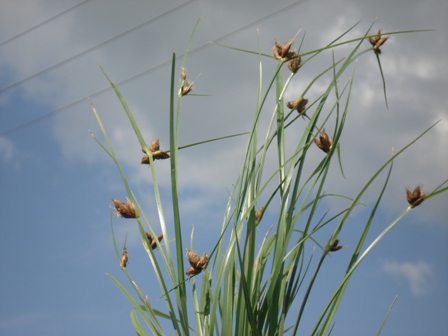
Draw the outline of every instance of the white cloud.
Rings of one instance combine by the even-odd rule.
[[[433,274],[433,269],[431,265],[423,261],[415,262],[416,263],[409,262],[405,262],[401,263],[396,261],[382,261],[382,268],[385,273],[393,277],[398,280],[403,280],[408,283],[412,294],[416,296],[421,296],[428,292],[430,285],[430,280]]]
[[[345,194],[352,195],[389,156],[392,148],[399,149],[444,113],[447,95],[433,88],[443,87],[446,70],[437,63],[438,54],[444,54],[445,44],[438,45],[440,33],[394,35],[384,47],[381,57],[387,83],[389,110],[385,108],[381,78],[374,52],[359,58],[347,126],[341,142],[344,167],[348,181],[342,180],[338,170],[328,189],[335,190],[342,185]],[[176,11],[165,20],[156,21],[147,27],[49,72],[46,76],[29,82],[23,88],[29,98],[47,101],[49,105],[63,106],[109,86],[94,61],[99,61],[114,81],[118,82],[161,64],[169,58],[172,50],[182,51],[194,22],[201,13],[204,17],[193,42],[192,50],[270,12],[273,7],[260,5],[256,11],[249,5],[240,8],[230,24],[217,24],[225,21],[235,10],[222,3],[219,10],[202,3],[183,8],[183,20],[175,20]],[[190,55],[186,66],[192,79],[201,73],[196,89],[198,93],[211,93],[214,97],[188,97],[182,103],[180,140],[182,144],[248,130],[257,98],[257,57],[214,46]],[[274,38],[284,42],[302,27],[306,33],[302,51],[319,47],[335,38],[358,20],[363,20],[344,40],[363,34],[374,18],[379,18],[373,29],[383,26],[388,31],[399,15],[390,4],[381,9],[377,5],[333,4],[329,2],[308,4],[304,2],[298,9],[262,22],[226,39],[223,43],[250,48],[257,41],[255,29],[260,26],[261,51],[269,53]],[[83,9],[57,21],[51,31],[46,27],[33,33],[19,44],[5,51],[5,61],[22,78],[104,41],[120,31],[136,25],[129,20],[123,23],[109,19],[118,11],[132,9],[91,3]],[[445,172],[447,133],[442,124],[398,160],[390,188],[392,195],[383,203],[395,212],[398,204],[405,206],[404,186],[423,183],[428,191],[446,178]],[[119,87],[136,117],[147,141],[160,136],[163,149],[168,147],[167,122],[169,67],[167,66]],[[108,158],[86,132],[89,128],[101,139],[101,134],[87,103],[73,107],[53,120],[53,132],[67,160],[92,162]],[[148,180],[148,174],[138,163],[142,154],[119,103],[112,93],[93,98],[121,162],[130,166],[136,164],[134,181]],[[200,186],[205,189],[213,183],[229,176],[239,169],[240,157],[232,155],[232,148],[223,150],[214,143],[203,147],[203,152],[196,159],[187,158],[181,187],[190,188]],[[300,70],[287,92],[286,99],[296,99],[312,78],[331,62],[331,53],[323,53]],[[305,95],[313,102],[325,89],[331,76],[321,79]],[[264,87],[276,63],[263,59]],[[416,49],[415,44],[421,38],[442,51],[435,53],[428,49]],[[443,219],[447,209],[439,204],[428,216]],[[273,99],[269,99],[264,116],[272,114]],[[304,122],[289,128],[288,133],[300,132]],[[29,54],[20,48],[33,48],[33,62],[29,62]],[[349,46],[336,50],[336,60],[343,55]],[[164,41],[161,33],[168,34],[173,38]],[[309,14],[296,20],[301,11]],[[293,47],[300,46],[301,34]],[[370,47],[366,41],[361,48]],[[329,98],[327,112],[332,103]],[[346,79],[340,81],[341,89]],[[169,181],[168,174],[162,181]],[[146,18],[143,14],[138,23]],[[144,10],[135,10],[140,15]]]

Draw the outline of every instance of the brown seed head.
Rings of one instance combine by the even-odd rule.
[[[191,81],[188,81],[182,86],[181,91],[181,96],[183,96],[187,94],[193,90],[193,85],[195,84]]]
[[[139,217],[139,215],[137,211],[131,201],[128,198],[127,204],[113,198],[112,197],[112,201],[116,210],[115,214],[120,217],[127,218],[135,218]]]
[[[388,36],[383,36],[376,44],[375,46],[378,48],[384,44],[390,37]]]
[[[148,148],[149,150],[152,154],[153,160],[160,160],[170,158],[169,154],[164,152],[160,150],[159,138],[156,138],[151,144]],[[150,162],[149,158],[147,154],[145,154],[141,160],[141,164],[150,164]],[[145,150],[141,150],[145,153]]]
[[[197,265],[200,260],[200,258],[194,250],[186,249],[187,253],[186,254],[187,257],[189,262],[190,262],[191,266],[197,268]]]
[[[307,102],[308,104],[308,99],[301,97],[300,97],[296,100],[287,102],[287,107],[291,109],[295,109],[294,108],[301,114],[303,113],[306,107]]]
[[[124,247],[120,258],[120,266],[122,269],[127,267],[126,266],[128,261],[128,256],[127,252],[126,247]]]
[[[261,206],[258,210],[255,211],[255,221],[256,225],[258,225],[262,217],[264,210],[265,206]]]
[[[314,143],[323,151],[326,153],[328,153],[332,147],[332,139],[328,137],[327,133],[326,133],[325,129],[323,129],[320,136],[319,137],[320,140],[313,138]]]
[[[411,206],[413,208],[421,204],[427,196],[428,195],[424,194],[422,190],[420,185],[418,185],[414,190],[412,193],[408,186],[407,188],[406,186],[407,201]]]
[[[287,57],[290,53],[290,49],[294,41],[294,39],[292,39],[288,41],[281,47],[281,55],[283,58]]]
[[[186,69],[182,67],[181,70],[181,79],[184,81],[186,78]]]
[[[141,160],[141,164],[150,164],[149,156],[145,154],[142,158]]]
[[[272,49],[272,53],[275,58],[277,59],[281,59],[285,61],[290,59],[296,55],[297,53],[294,51],[290,51],[290,49],[295,39],[291,39],[291,40],[282,45],[276,41],[274,41],[274,45]]]
[[[281,59],[281,54],[280,56],[281,49],[281,45],[276,41],[274,41],[274,44],[272,50],[272,55],[277,59]]]
[[[381,29],[379,29],[376,36],[371,36],[373,37],[368,38],[369,42],[373,45],[371,46],[375,46],[378,41],[380,40],[381,36]]]
[[[343,247],[338,245],[339,241],[337,238],[333,243],[331,247],[328,246],[330,245],[326,245],[325,248],[325,250],[333,252],[340,250]]]
[[[189,267],[186,272],[186,273],[184,274],[189,275],[189,279],[192,275],[196,275],[198,274],[203,270],[200,268]]]
[[[338,246],[339,241],[340,240],[336,239],[333,244],[331,248],[330,247],[330,251],[332,251],[332,252],[340,250],[342,247],[343,246]]]
[[[150,244],[151,244],[153,240],[153,237],[149,232],[145,232],[146,235]]]
[[[368,39],[372,46],[373,46],[375,53],[380,54],[381,54],[381,50],[379,47],[383,45],[389,38],[389,36],[381,36],[381,29],[379,29],[376,36],[373,36]]]
[[[302,61],[300,56],[298,57],[295,56],[298,54],[294,53],[296,54],[293,56],[297,58],[293,58],[289,61],[288,61],[287,65],[290,71],[295,74],[300,68],[302,65]]]
[[[160,145],[159,138],[156,138],[156,139],[152,141],[150,146],[149,149],[152,153],[153,153],[160,150]]]
[[[208,263],[208,255],[204,252],[197,264],[197,268],[204,269],[205,269]]]
[[[186,274],[190,276],[199,274],[203,269],[205,269],[208,263],[208,257],[206,253],[204,253],[200,258],[195,251],[188,249],[186,249],[187,251],[186,255],[190,263],[191,267],[187,269]]]
[[[147,232],[145,232],[152,249],[154,249],[153,250],[157,248],[157,242],[156,242],[151,234]],[[157,240],[160,242],[163,238],[163,234],[161,234],[157,236]]]
[[[374,48],[374,52],[378,54],[381,54],[382,52],[380,48],[378,47],[385,43],[388,38],[389,40],[389,36],[385,36],[383,37],[379,40]]]

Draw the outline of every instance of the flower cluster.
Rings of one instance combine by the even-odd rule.
[[[126,247],[124,247],[120,258],[120,266],[122,269],[126,268],[126,267],[128,260],[128,256]]]
[[[411,193],[411,190],[407,186],[406,188],[407,200],[408,202],[411,206],[413,208],[421,204],[427,196],[422,190],[420,185],[419,184]]]
[[[369,41],[372,45],[375,52],[375,53],[380,54],[381,54],[381,51],[379,47],[383,45],[390,37],[388,36],[381,36],[381,29],[379,29],[376,35],[368,38]]]
[[[264,212],[265,206],[261,206],[258,210],[255,211],[255,224],[258,225],[261,220],[262,217]]]
[[[313,138],[314,143],[323,151],[326,153],[328,153],[332,147],[333,140],[330,138],[328,136],[325,130],[326,129],[323,129],[320,136],[319,135],[319,139]]]
[[[145,232],[148,239],[150,245],[153,250],[157,248],[157,243],[153,236],[149,233],[147,232]],[[162,241],[163,237],[163,234],[161,234],[156,237],[159,242]]]
[[[300,68],[302,65],[302,61],[296,50],[290,50],[295,38],[294,38],[282,45],[276,41],[274,41],[274,45],[272,49],[272,53],[275,58],[283,61],[284,62],[288,61],[287,65],[291,72],[295,74]]]
[[[200,258],[195,251],[188,249],[186,249],[186,255],[191,266],[187,269],[186,273],[189,277],[190,278],[191,276],[199,274],[203,269],[205,269],[208,263],[208,257],[206,253],[204,253]]]
[[[325,249],[328,251],[332,252],[340,250],[343,247],[338,245],[339,241],[340,240],[336,239],[331,246],[327,245],[326,245]]]
[[[122,202],[113,198],[112,197],[112,201],[116,210],[115,214],[120,217],[127,218],[137,218],[140,216],[139,215],[132,202],[128,199],[127,203]]]
[[[152,155],[153,160],[161,160],[165,159],[170,158],[169,154],[165,152],[160,150],[159,138],[156,138],[151,144],[148,148]],[[147,155],[145,150],[141,150],[145,153],[141,161],[141,164],[150,164],[149,156]]]
[[[194,82],[192,81],[186,81],[186,72],[185,68],[181,68],[181,80],[184,82],[180,90],[180,95],[183,96],[187,94],[193,90]]]
[[[291,109],[296,109],[299,113],[300,114],[304,114],[304,112],[306,108],[306,104],[308,103],[308,99],[301,97],[300,97],[294,101],[291,101],[287,102],[287,107]]]

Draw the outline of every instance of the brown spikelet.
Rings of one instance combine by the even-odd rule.
[[[375,46],[377,47],[375,48],[378,48],[384,44],[390,37],[388,36],[383,36],[383,38],[382,36],[378,42],[377,42]]]
[[[379,29],[377,33],[377,35],[373,36],[368,38],[369,42],[373,45],[371,46],[375,46],[378,41],[380,40],[381,36],[381,29]]]
[[[296,52],[295,55],[292,57],[296,57],[288,61],[287,65],[290,71],[295,74],[300,68],[302,65],[302,61],[300,56],[296,58],[297,54]]]
[[[301,97],[300,97],[294,101],[291,101],[287,102],[287,107],[291,109],[295,109],[294,108],[301,114],[303,113],[306,107],[307,102],[308,104],[308,99]]]
[[[281,55],[283,58],[290,54],[290,49],[294,41],[294,39],[292,39],[288,41],[281,47]]]
[[[151,247],[153,250],[157,248],[157,243],[151,234],[147,232],[145,232]],[[162,241],[163,237],[163,234],[161,234],[157,236],[157,239],[159,242]]]
[[[183,96],[187,94],[193,90],[193,85],[195,84],[191,81],[188,81],[182,86],[181,91],[181,96]]]
[[[264,210],[265,206],[261,206],[258,210],[255,211],[255,221],[256,225],[258,225],[261,219],[264,212]]]
[[[281,45],[276,41],[274,41],[274,44],[272,50],[272,55],[277,59],[281,59],[281,54],[280,56],[281,49]]]
[[[186,79],[186,69],[182,67],[181,70],[181,80],[185,81]]]
[[[342,247],[343,246],[338,246],[339,241],[340,240],[336,239],[333,244],[331,248],[330,247],[330,251],[332,251],[332,252],[340,250]]]
[[[196,275],[199,274],[202,270],[201,268],[197,269],[191,266],[191,267],[188,268],[185,274],[189,276],[189,279],[192,275]]]
[[[337,238],[333,243],[331,247],[330,248],[327,244],[326,246],[326,250],[333,252],[340,250],[343,247],[338,245],[339,241]]]
[[[160,150],[160,145],[159,138],[156,138],[156,139],[152,141],[150,146],[149,149],[152,153],[153,153]]]
[[[141,164],[150,164],[150,161],[148,155],[145,154],[142,158],[141,160]]]
[[[148,148],[152,155],[154,161],[155,160],[160,160],[170,158],[169,154],[164,152],[160,150],[159,138],[156,138],[151,144]],[[141,160],[141,164],[150,164],[150,162],[149,158],[147,154],[145,154]],[[145,153],[145,150],[141,150]]]
[[[115,214],[120,217],[127,218],[135,218],[139,217],[139,215],[132,202],[128,199],[127,203],[126,204],[120,201],[113,198],[112,197],[112,201],[116,210]]]
[[[427,196],[422,190],[420,185],[418,185],[411,193],[411,191],[408,186],[407,188],[406,186],[407,201],[411,206],[413,208],[421,204]]]
[[[190,276],[195,275],[199,274],[203,269],[205,269],[208,263],[208,257],[206,253],[204,253],[200,258],[195,251],[188,249],[185,250],[187,251],[186,255],[191,266],[187,269],[186,274]]]
[[[204,269],[205,269],[208,263],[208,255],[204,252],[197,264],[197,268]]]
[[[325,129],[323,129],[320,136],[319,135],[319,139],[313,138],[314,143],[323,151],[326,153],[328,153],[332,147],[332,139],[328,137],[327,133],[326,133]]]
[[[128,256],[126,247],[124,247],[120,258],[120,266],[122,269],[127,267],[126,266],[128,261]]]
[[[389,36],[381,36],[381,29],[379,29],[376,35],[369,38],[368,39],[368,40],[371,44],[372,45],[375,52],[375,53],[380,54],[381,54],[381,51],[380,46],[382,46],[389,38]]]
[[[191,266],[196,268],[198,263],[200,259],[200,258],[195,251],[188,249],[186,249],[186,255]]]
[[[290,51],[290,49],[294,41],[294,38],[282,45],[276,41],[274,41],[274,45],[272,49],[272,53],[273,55],[276,59],[280,59],[285,61],[289,60],[298,54],[297,53],[296,51]]]

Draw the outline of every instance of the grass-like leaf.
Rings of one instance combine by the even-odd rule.
[[[381,165],[354,197],[325,192],[335,153],[340,171],[344,178],[341,140],[348,117],[357,59],[372,51],[370,47],[363,48],[363,42],[370,37],[371,25],[361,37],[343,40],[359,23],[354,25],[323,47],[308,51],[302,50],[304,34],[298,51],[290,52],[288,42],[275,48],[285,48],[273,69],[274,74],[263,85],[263,62],[271,63],[273,55],[263,53],[259,35],[257,51],[225,46],[236,51],[257,55],[259,68],[259,83],[252,123],[247,132],[216,137],[184,145],[179,144],[181,104],[186,92],[183,88],[186,82],[185,68],[191,43],[200,20],[198,20],[187,43],[181,64],[179,78],[175,54],[172,54],[169,105],[170,173],[171,203],[167,206],[162,205],[167,201],[160,194],[156,169],[151,152],[144,139],[133,114],[120,91],[102,68],[101,69],[115,92],[141,146],[148,155],[155,202],[164,239],[163,244],[156,241],[157,254],[153,250],[144,230],[156,236],[152,226],[142,207],[133,193],[97,111],[91,104],[105,141],[105,146],[91,133],[94,139],[116,165],[129,197],[141,215],[135,221],[142,237],[142,242],[157,279],[166,310],[156,309],[153,301],[142,293],[124,267],[123,272],[135,292],[134,296],[114,276],[108,275],[132,304],[130,318],[137,335],[144,335],[146,328],[156,335],[166,334],[158,320],[169,320],[173,329],[167,334],[186,335],[269,335],[298,334],[312,292],[316,290],[330,250],[342,248],[335,242],[361,198],[388,166],[386,178],[360,235],[345,274],[316,320],[312,335],[327,335],[335,328],[334,319],[354,271],[376,245],[413,207],[408,207],[378,235],[374,242],[367,242],[368,233],[379,207],[389,181],[394,160],[436,125],[430,127]],[[222,227],[208,256],[208,263],[200,268],[198,260],[190,262],[196,274],[190,277],[185,276],[185,254],[178,181],[181,170],[177,151],[213,142],[247,134],[247,141],[239,175],[232,187],[227,190],[229,198],[223,209]],[[292,59],[302,58],[301,68],[309,65],[315,56],[328,51],[332,51],[332,65],[318,71],[313,78],[303,85],[299,98],[314,94],[299,112],[297,106],[285,110],[284,96],[301,70],[294,69],[285,76],[286,64]],[[331,207],[323,210],[325,203],[335,198],[348,200],[349,205],[335,211]],[[332,134],[331,145],[326,147],[315,140],[325,127]],[[352,44],[352,48],[344,58],[335,59],[333,49]],[[426,196],[425,202],[431,198],[448,191],[447,180]],[[172,211],[174,237],[169,237],[173,230],[167,228],[165,207]],[[297,124],[303,130],[295,144],[287,143],[291,132],[297,132]],[[332,231],[327,241],[321,242],[315,234],[324,229]],[[385,76],[377,53],[384,94],[387,105]],[[111,219],[111,230],[117,261],[120,256]],[[304,254],[309,250],[309,242],[317,246],[309,256]],[[301,298],[299,311],[291,309],[297,302],[297,297]],[[383,32],[389,35],[422,31]],[[325,80],[326,86],[323,90],[316,83]],[[350,71],[350,78],[341,84],[344,75]],[[319,151],[320,160],[313,160],[315,151]],[[286,326],[288,317],[292,315],[292,325]],[[380,328],[380,333],[390,313],[390,309]],[[189,240],[193,249],[193,230]]]

